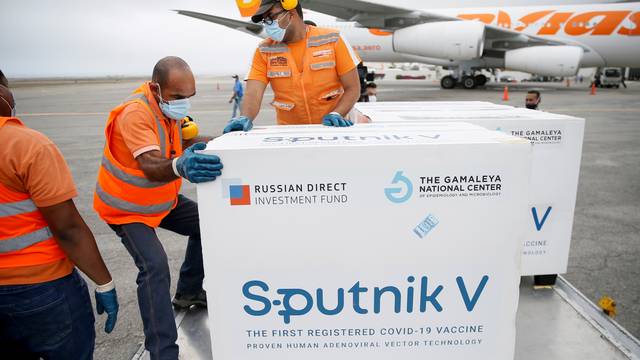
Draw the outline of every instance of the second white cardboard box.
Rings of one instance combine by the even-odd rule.
[[[491,130],[498,130],[510,135],[526,138],[533,143],[532,184],[529,204],[521,210],[526,213],[529,219],[526,225],[527,236],[524,242],[522,275],[562,274],[567,272],[578,183],[585,123],[584,119],[544,112],[498,105],[492,108],[488,103],[470,102],[459,102],[457,106],[451,104],[439,111],[434,110],[442,107],[438,103],[424,102],[405,103],[399,102],[383,103],[357,103],[350,117],[373,124],[394,124],[398,126],[405,124],[424,124],[443,121],[472,123]]]

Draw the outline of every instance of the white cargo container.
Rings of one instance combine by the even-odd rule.
[[[529,219],[526,225],[527,234],[523,248],[522,275],[562,274],[567,270],[580,166],[584,129],[584,119],[568,116],[498,105],[492,108],[488,103],[460,102],[460,106],[443,107],[441,103],[419,102],[405,103],[397,102],[381,103],[357,103],[350,117],[360,122],[370,122],[374,124],[389,124],[441,122],[445,120],[453,122],[467,122],[511,135],[527,138],[533,143],[532,184],[530,191],[530,201],[521,211],[526,213]]]
[[[531,279],[523,277],[520,285],[519,300],[517,317],[515,358],[519,360],[536,360],[543,359],[554,360],[577,359],[614,359],[619,360],[640,358],[640,342],[627,331],[606,315],[568,282],[560,277],[554,289],[533,290]],[[218,318],[208,316],[206,309],[195,308],[176,312],[176,320],[181,357],[196,360],[212,360],[211,329],[218,331],[226,331],[225,324],[217,324]],[[305,133],[318,131],[316,127],[299,126],[301,127],[256,127],[255,132],[230,134],[226,137],[236,137],[272,134],[279,134],[284,137],[290,137],[291,132],[299,131],[301,136]],[[451,131],[465,131],[478,129],[457,121],[446,126],[435,122],[423,123],[412,123],[404,128],[425,130],[442,125]],[[397,127],[395,123],[380,123],[356,126],[359,132],[380,128]],[[239,264],[247,264],[263,271],[267,267],[263,257],[252,263],[248,263],[246,259],[239,260]],[[148,360],[149,356],[142,345],[131,360]],[[207,281],[210,297],[223,293],[217,289],[217,282]],[[205,238],[205,243],[222,241],[213,229],[213,239]],[[336,129],[321,129],[325,135],[337,135]],[[361,356],[353,354],[350,359],[369,359],[368,353]],[[231,164],[223,157],[225,176]],[[279,358],[307,358],[303,356],[286,354]],[[225,359],[215,350],[216,360]],[[269,241],[265,236],[260,235],[258,241]],[[499,309],[495,316],[503,316],[503,311]],[[487,357],[474,357],[481,359],[494,359],[491,355]],[[253,226],[247,219],[244,226]],[[215,306],[212,298],[210,307]],[[333,274],[341,269],[333,269]],[[223,277],[229,272],[218,275]],[[224,253],[218,256],[224,259]],[[235,236],[231,241],[238,241]]]
[[[316,131],[284,132],[266,130],[222,136],[209,144],[205,152],[220,155],[225,166],[223,176],[215,182],[197,185],[212,346],[214,359],[413,359],[436,358],[459,359],[514,359],[515,324],[520,278],[520,255],[524,234],[525,213],[519,211],[528,201],[531,144],[527,141],[484,129],[446,130],[395,127],[337,129],[318,126]]]

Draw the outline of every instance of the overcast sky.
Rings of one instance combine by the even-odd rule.
[[[146,0],[142,1],[128,0],[0,0],[0,67],[9,78],[113,76],[149,75],[156,61],[167,54],[183,57],[198,75],[226,75],[234,73],[246,74],[252,54],[259,39],[218,25],[176,14],[171,9],[184,9],[239,19],[239,13],[233,0]],[[450,6],[465,6],[521,4],[532,3],[524,0],[496,1],[459,0],[446,2],[409,0],[394,0],[393,5],[410,7],[419,2],[425,9],[431,2],[435,7]],[[327,19],[322,15],[310,13],[306,17],[320,21]],[[580,0],[560,0],[556,2],[587,2]],[[553,3],[557,1],[544,0],[536,3]]]

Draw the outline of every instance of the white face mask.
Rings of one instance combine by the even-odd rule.
[[[370,95],[368,96],[369,102],[377,102],[377,98],[376,95]]]

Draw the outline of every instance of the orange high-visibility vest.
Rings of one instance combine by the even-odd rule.
[[[278,125],[308,124],[320,124],[324,116],[334,110],[344,91],[343,87],[336,69],[336,45],[339,40],[339,34],[336,30],[320,28],[309,26],[306,37],[307,46],[303,59],[303,69],[298,69],[287,44],[268,39],[259,44],[259,50],[267,65],[267,75],[274,93],[274,99],[272,103],[277,113]]]
[[[181,178],[167,182],[156,182],[148,180],[142,170],[123,166],[114,156],[110,148],[113,130],[116,120],[126,107],[135,102],[143,104],[156,123],[155,132],[159,142],[161,155],[169,159],[182,155],[182,135],[179,126],[175,120],[171,119],[167,120],[154,112],[150,105],[150,101],[155,101],[148,84],[144,84],[120,105],[111,111],[105,129],[106,142],[94,195],[94,209],[105,222],[116,225],[139,222],[152,227],[157,227],[163,219],[177,204],[177,198],[181,185]]]
[[[73,266],[53,236],[45,219],[32,200],[29,194],[15,191],[0,183],[0,285],[31,284],[54,280],[65,276],[72,272]],[[0,117],[0,129],[9,121],[20,126],[24,126],[20,120],[15,118]]]

